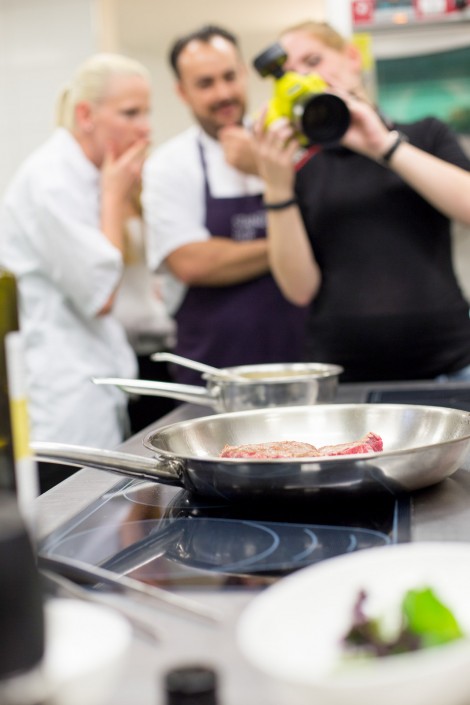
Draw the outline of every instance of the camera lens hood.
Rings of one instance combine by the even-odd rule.
[[[297,124],[297,129],[305,135],[311,144],[328,144],[338,142],[342,137],[350,125],[350,115],[349,110],[344,101],[333,93],[309,93],[294,105],[293,111]]]

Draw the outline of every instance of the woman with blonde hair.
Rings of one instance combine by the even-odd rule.
[[[452,266],[450,228],[452,218],[470,225],[470,160],[447,125],[431,116],[412,123],[394,123],[384,118],[371,102],[363,84],[361,55],[357,47],[326,24],[308,22],[283,30],[279,40],[287,56],[284,68],[301,74],[318,73],[333,91],[343,99],[349,109],[350,125],[339,142],[321,146],[313,145],[298,160],[299,143],[291,125],[281,120],[267,129],[259,122],[257,129],[260,174],[265,182],[265,198],[267,202],[270,262],[274,277],[287,299],[299,305],[309,305],[307,359],[340,364],[346,369],[342,381],[355,382],[444,378],[470,379],[470,329],[469,306],[462,293]]]
[[[150,82],[147,70],[135,60],[117,54],[96,54],[81,65],[59,99],[58,126],[50,138],[25,161],[14,178],[4,197],[1,224],[0,262],[17,276],[20,296],[20,319],[25,341],[32,436],[34,440],[74,443],[110,448],[119,444],[128,434],[127,398],[115,388],[93,385],[92,376],[133,377],[137,371],[135,357],[121,325],[112,315],[113,301],[123,272],[124,222],[128,215],[128,203],[139,179],[149,140]]]

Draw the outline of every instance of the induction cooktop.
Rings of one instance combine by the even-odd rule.
[[[323,492],[307,501],[274,502],[269,500],[228,504],[193,496],[187,492],[155,483],[131,480],[121,482],[50,536],[39,547],[40,554],[52,557],[73,559],[133,577],[144,582],[175,590],[193,589],[249,589],[269,584],[286,574],[330,557],[367,548],[410,540],[410,495],[395,495],[386,488],[374,485],[368,492]]]

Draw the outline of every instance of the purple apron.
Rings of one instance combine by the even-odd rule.
[[[304,357],[304,345],[307,307],[299,307],[290,303],[284,298],[271,275],[267,274],[247,282],[223,287],[190,287],[175,317],[177,322],[177,343],[174,351],[180,355],[218,367],[225,367],[248,364],[303,361]],[[211,197],[203,148],[199,145],[204,178],[206,216],[205,225],[212,235],[227,237],[239,241],[243,241],[266,237],[265,213],[262,206],[262,195],[218,198]],[[171,372],[179,383],[204,384],[200,373],[175,365]]]

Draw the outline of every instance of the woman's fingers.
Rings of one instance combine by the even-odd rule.
[[[123,166],[130,165],[138,166],[142,167],[145,161],[149,144],[149,140],[142,139],[132,145],[121,155],[120,160]]]
[[[259,112],[253,124],[253,133],[256,139],[259,140],[263,134],[265,129],[266,118],[268,109],[265,104]]]
[[[112,144],[108,146],[103,163],[102,172],[105,183],[113,183],[115,189],[124,194],[140,180],[143,167],[147,154],[149,140],[143,139],[134,143],[124,152],[118,157]]]

